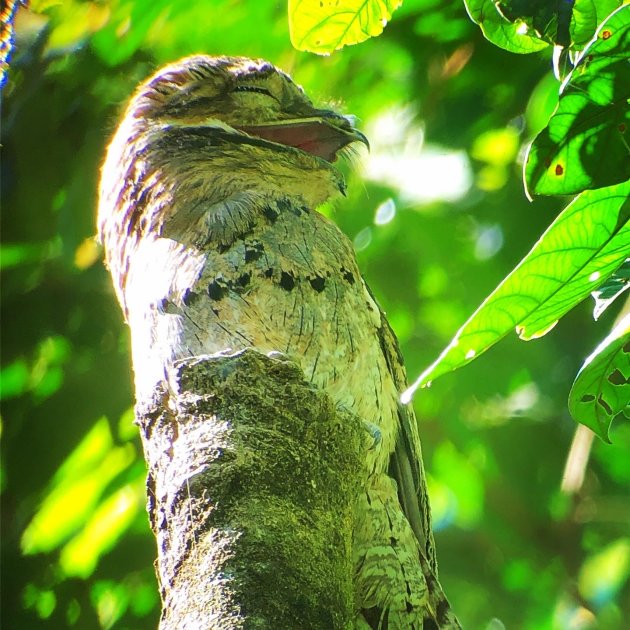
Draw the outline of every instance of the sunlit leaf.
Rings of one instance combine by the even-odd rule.
[[[550,44],[578,50],[591,39],[599,22],[620,5],[620,0],[574,0],[570,2],[551,2],[543,0],[464,0],[471,17],[481,28],[485,36],[496,45],[512,52],[521,53],[535,52]]]
[[[612,431],[612,443],[606,443],[600,439],[593,444],[593,455],[599,468],[616,483],[623,487],[630,487],[630,457],[627,456],[630,451],[630,422],[626,422],[627,417],[623,412],[616,421]],[[630,409],[626,410],[630,413]]]
[[[564,39],[566,33],[562,30],[564,25],[560,22],[555,42],[556,44],[579,49],[584,44],[588,42],[594,35],[598,24],[598,19],[597,2],[593,0],[574,0],[568,27],[568,37]],[[563,3],[558,3],[559,8]]]
[[[534,89],[529,99],[525,114],[528,130],[531,137],[538,134],[547,124],[557,105],[559,97],[558,90],[559,84],[557,79],[550,73],[545,75]]]
[[[492,346],[511,330],[516,329],[521,338],[527,340],[542,336],[551,329],[558,319],[586,297],[610,275],[625,259],[630,249],[630,181],[620,185],[594,191],[588,191],[577,197],[555,220],[531,251],[484,302],[459,331],[437,360],[427,369],[403,396],[407,401],[418,386],[425,385],[434,378],[468,363]]]
[[[607,16],[608,16],[618,8],[624,4],[625,0],[594,0],[594,2],[597,14],[597,19],[598,23],[603,22]]]
[[[574,419],[590,428],[605,441],[609,442],[609,429],[614,418],[630,405],[630,313],[617,325],[611,333],[586,360],[574,383],[569,396],[569,409]]]
[[[359,43],[371,37],[380,35],[392,14],[401,4],[403,0],[289,0],[288,9],[291,42],[295,48],[320,54],[329,54],[345,46]]]
[[[615,273],[602,284],[592,295],[595,301],[595,306],[593,310],[593,316],[596,321],[608,307],[627,290],[630,289],[630,259],[627,259]]]
[[[593,0],[575,0],[571,2],[560,2],[556,3],[545,0],[499,0],[496,7],[506,19],[513,23],[526,24],[528,32],[534,33],[542,40],[554,45],[558,45],[566,47],[587,42],[594,34],[597,24],[597,14]]]
[[[546,48],[549,44],[543,40],[532,25],[521,19],[510,21],[503,15],[499,11],[494,0],[465,0],[466,8],[472,20],[479,25],[485,37],[497,46],[516,53],[532,53]]]
[[[529,149],[525,165],[525,183],[530,194],[572,194],[621,182],[630,178],[630,110],[627,103],[630,96],[630,73],[628,37],[630,26],[630,4],[614,12],[599,28],[595,39],[584,51],[579,62],[563,84],[558,105],[546,128],[536,137]]]

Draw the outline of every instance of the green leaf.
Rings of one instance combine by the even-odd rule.
[[[586,43],[594,35],[597,25],[597,14],[593,0],[575,0],[571,2],[550,2],[546,0],[502,0],[497,3],[497,8],[510,22],[526,24],[529,32],[533,32],[542,40],[554,45],[567,47]]]
[[[579,49],[591,39],[595,33],[598,25],[598,13],[596,7],[596,3],[591,0],[576,0],[574,3],[569,26],[569,37],[568,42],[564,43],[561,39],[563,34],[559,31],[556,43],[560,45],[569,46],[575,49]]]
[[[511,52],[523,54],[536,52],[547,47],[548,43],[542,40],[533,25],[522,19],[516,19],[512,21],[500,13],[493,0],[464,0],[466,8],[472,20],[479,25],[485,37],[497,46]]]
[[[466,7],[471,17],[481,28],[486,38],[498,46],[515,53],[529,53],[538,51],[550,44],[577,50],[581,49],[593,36],[599,22],[620,5],[619,0],[577,0],[558,2],[542,0],[465,0]]]
[[[329,54],[348,45],[353,45],[380,34],[394,11],[402,4],[402,0],[289,0],[288,11],[291,42],[296,49],[321,54]]]
[[[575,420],[589,427],[606,442],[610,442],[609,431],[613,419],[630,406],[630,314],[627,314],[611,333],[586,360],[575,380],[569,395],[569,410]]]
[[[628,41],[630,22],[630,6],[626,5],[615,12],[601,25],[595,39],[584,51],[579,61],[562,86],[558,105],[546,128],[536,137],[530,146],[526,159],[524,177],[529,194],[574,194],[586,190],[615,184],[630,179],[630,110],[627,103],[630,98],[630,71]]]
[[[617,271],[603,284],[595,291],[592,294],[595,301],[595,306],[593,310],[593,317],[596,321],[606,309],[619,297],[627,290],[630,289],[630,259],[627,259]]]
[[[403,399],[408,401],[416,388],[427,384],[433,379],[468,363],[488,349],[515,327],[521,339],[528,340],[542,336],[554,326],[558,319],[586,297],[618,268],[630,252],[630,181],[617,186],[583,193],[564,209],[530,252],[483,303],[458,332],[440,356],[404,394]]]

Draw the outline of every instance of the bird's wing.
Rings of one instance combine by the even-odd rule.
[[[400,426],[395,449],[391,456],[389,473],[397,482],[400,501],[404,512],[419,542],[425,557],[435,575],[437,575],[437,567],[434,541],[431,526],[431,519],[419,436],[416,419],[412,406],[399,403],[398,413]],[[405,368],[397,339],[383,312],[381,310],[381,326],[378,332],[381,347],[397,390],[402,393],[407,385]]]
[[[423,627],[439,628],[443,630],[461,630],[461,625],[454,614],[438,580],[435,546],[431,526],[431,518],[419,435],[415,415],[412,406],[399,403],[399,417],[400,427],[395,449],[391,456],[389,474],[397,481],[399,498],[403,510],[420,544],[420,554],[419,561],[428,586],[429,598],[427,613]],[[406,374],[397,339],[382,310],[379,334],[380,343],[391,374],[398,391],[402,392],[407,387]]]

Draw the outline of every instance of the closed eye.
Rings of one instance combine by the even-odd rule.
[[[258,86],[246,85],[242,85],[240,86],[236,86],[233,91],[236,92],[253,92],[263,94],[274,98],[270,91],[264,88]]]

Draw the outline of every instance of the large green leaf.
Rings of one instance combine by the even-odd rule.
[[[628,62],[630,27],[630,6],[626,5],[615,12],[599,28],[597,36],[585,50],[576,66],[563,85],[558,105],[546,128],[536,137],[529,149],[525,165],[525,182],[530,194],[572,194],[621,182],[630,178],[630,111],[628,107],[630,96],[630,66]]]
[[[569,395],[569,409],[575,420],[589,427],[606,442],[610,442],[609,437],[610,426],[615,416],[627,409],[630,404],[630,315],[628,313],[586,361],[578,374]]]
[[[380,35],[385,25],[390,19],[393,12],[402,4],[402,0],[289,0],[288,9],[291,42],[295,48],[319,54],[329,54],[345,46],[359,43],[371,37]]]
[[[479,25],[485,37],[497,46],[515,53],[532,53],[546,48],[548,43],[542,40],[532,25],[519,19],[511,21],[501,14],[493,0],[464,0],[468,12],[472,20]]]
[[[597,14],[593,0],[576,0],[572,2],[550,2],[546,0],[500,0],[496,3],[499,11],[512,23],[520,22],[526,24],[529,31],[533,31],[542,40],[555,45],[568,46],[587,42],[595,32],[597,24]]]
[[[568,2],[551,2],[544,0],[465,0],[466,7],[471,17],[481,28],[485,36],[497,46],[516,53],[530,53],[540,50],[550,44],[576,49],[581,49],[593,36],[599,23],[620,4],[619,0],[575,0]]]
[[[438,376],[465,365],[488,349],[514,328],[522,339],[527,340],[542,336],[554,326],[557,320],[604,282],[622,263],[630,250],[630,181],[616,186],[583,193],[564,209],[529,253],[484,302],[457,333],[449,345],[435,362],[425,371],[403,397],[408,400],[418,386],[425,385]]]
[[[596,321],[606,309],[627,290],[630,289],[630,258],[628,258],[614,274],[592,294],[595,301],[595,306],[593,310],[593,317]]]

